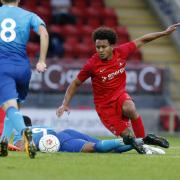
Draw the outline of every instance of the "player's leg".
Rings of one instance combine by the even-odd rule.
[[[163,137],[157,136],[154,134],[147,134],[147,136],[143,138],[143,142],[146,144],[153,145],[155,145],[166,148],[169,148],[169,144],[168,140],[167,140]]]
[[[16,131],[21,132],[25,127],[23,119],[21,114],[19,111],[18,105],[17,101],[19,93],[17,89],[17,85],[18,79],[17,81],[16,76],[20,76],[23,80],[24,76],[25,78],[24,74],[18,74],[22,71],[24,72],[23,67],[20,68],[23,70],[20,70],[18,65],[15,69],[14,65],[7,64],[9,65],[3,66],[0,72],[0,77],[2,78],[0,82],[0,104],[1,106],[4,110],[8,119],[11,121],[13,126],[16,130]],[[26,68],[25,69],[26,71]]]
[[[133,101],[129,99],[130,100],[126,100],[123,102],[122,109],[123,116],[124,116],[130,119],[131,121],[132,127],[136,137],[143,137],[141,138],[145,137],[145,131],[142,119],[141,117],[137,112],[135,105]]]
[[[23,117],[19,109],[18,101],[19,102],[23,101],[27,95],[29,83],[31,75],[31,72],[29,68],[29,64],[28,64],[24,66],[17,66],[15,71],[13,71],[13,76],[9,71],[8,74],[12,75],[10,76],[6,76],[6,79],[8,79],[8,86],[12,86],[5,89],[5,88],[3,89],[8,91],[7,92],[3,91],[6,98],[8,99],[3,103],[2,107],[6,113],[6,115],[10,121],[11,121],[14,128],[17,132],[22,134],[24,138],[26,150],[27,153],[30,158],[34,158],[35,156],[35,146],[33,145],[32,138],[32,133],[30,129],[25,126],[24,122]],[[13,68],[13,67],[14,66],[10,67]]]
[[[2,139],[2,138],[6,138],[8,141],[8,143],[13,132],[13,127],[12,123],[7,117],[6,115],[5,117],[3,129],[3,130],[1,137],[1,141]]]
[[[128,128],[124,129],[121,133],[120,136],[123,137],[123,141],[125,145],[130,145],[140,154],[146,154],[146,152],[144,148],[141,143],[137,142],[135,136],[133,134],[132,130]]]
[[[0,156],[5,157],[8,155],[8,142],[6,138],[2,138],[2,140],[0,142]]]
[[[81,152],[90,153],[94,152],[103,153],[112,152],[110,151],[121,153],[133,149],[133,147],[129,145],[124,145],[124,144],[120,139],[104,140],[99,140],[99,141],[95,143],[83,140],[84,139],[69,139],[68,141],[64,142],[61,146],[60,151],[67,152]]]
[[[140,145],[136,143],[134,135],[132,131],[129,127],[130,126],[129,121],[129,120],[122,117],[122,106],[118,104],[123,102],[121,101],[119,102],[117,102],[110,104],[106,107],[107,106],[100,107],[96,107],[96,109],[100,118],[102,122],[114,135],[123,137],[124,143],[127,145],[132,145],[135,150],[139,153],[141,154],[145,154],[144,148]]]
[[[101,152],[106,153],[104,152],[109,152],[113,151],[121,153],[124,152],[134,149],[133,148],[131,145],[125,145],[121,139],[112,139],[110,140],[102,140],[96,143],[95,142],[94,148],[95,152]]]
[[[99,141],[99,140],[93,137],[88,135],[72,129],[67,129],[62,132],[64,132],[68,134],[73,138],[76,139],[80,139],[91,142],[95,143]]]
[[[26,128],[25,124],[24,123],[23,117],[21,113],[18,108],[17,100],[16,99],[13,99],[6,101],[3,105],[2,107],[3,109],[6,113],[6,115],[9,120],[12,124],[13,128],[16,129],[17,132],[22,132],[22,130]]]

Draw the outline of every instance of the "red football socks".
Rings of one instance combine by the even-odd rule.
[[[133,120],[131,120],[132,127],[135,135],[137,138],[144,138],[145,136],[145,131],[143,123],[141,116],[140,115],[137,119]]]

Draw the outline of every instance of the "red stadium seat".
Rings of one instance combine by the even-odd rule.
[[[70,13],[79,18],[80,16],[80,18],[84,17],[84,10],[80,9],[77,7],[71,7],[70,12]]]
[[[94,46],[93,40],[92,40],[91,36],[82,36],[81,40],[84,45],[93,46]]]
[[[76,52],[75,48],[77,44],[72,45],[70,42],[65,42],[63,45],[65,53],[64,51],[64,58],[75,58],[76,56]]]
[[[77,36],[67,36],[65,40],[65,42],[72,45],[72,46],[76,46],[77,43],[78,45],[79,41],[79,37]]]
[[[91,26],[93,29],[94,29],[102,25],[101,20],[99,18],[89,17],[87,20],[87,25]]]
[[[25,1],[20,3],[20,6],[24,8],[25,9],[30,10],[34,10],[35,9],[37,5],[37,1],[36,0],[33,0],[29,1]]]
[[[82,44],[77,44],[75,48],[76,58],[89,58],[91,54],[92,50],[91,51],[91,47],[85,45],[81,43]]]
[[[111,18],[109,17],[114,18],[116,19],[117,17],[115,10],[111,8],[104,8],[101,12],[102,18]]]
[[[87,1],[85,0],[73,0],[72,3],[72,5],[80,9],[83,9],[87,7]]]
[[[115,28],[117,25],[118,27],[118,22],[117,18],[112,17],[114,18],[110,17],[108,18],[104,18],[103,22],[103,26],[104,24],[105,26]]]
[[[106,6],[105,5],[103,0],[91,0],[90,2],[89,0],[89,5],[92,7],[97,9],[98,8]]]
[[[172,130],[175,131],[179,131],[180,129],[180,120],[179,116],[178,116],[176,111],[173,107],[167,106],[163,107],[160,110],[159,123],[162,129],[166,131],[169,131],[170,129],[170,125],[171,116],[173,121],[174,122],[171,122],[172,123],[174,124],[173,125]]]
[[[27,45],[27,53],[31,61],[32,59],[32,61],[39,55],[40,47],[39,43],[37,43],[29,42]]]
[[[121,26],[117,26],[115,29],[118,35],[119,39],[118,38],[119,42],[118,43],[122,44],[128,42],[130,39],[130,37],[126,27]]]
[[[61,36],[62,36],[63,33],[61,32],[63,32],[62,27],[62,26],[52,24],[51,26],[50,24],[48,31],[49,29],[50,34],[53,33],[55,33]]]
[[[77,28],[82,37],[85,36],[89,36],[90,39],[91,37],[91,35],[94,29],[92,26],[86,25],[80,25],[82,26],[78,26]]]
[[[91,18],[89,17],[94,18],[100,18],[101,16],[99,11],[97,11],[99,10],[92,7],[89,8],[88,7],[84,13],[84,18]]]
[[[44,20],[46,24],[49,24],[51,20],[52,16],[52,11],[46,8],[47,7],[38,6],[37,8],[36,6],[35,12]]]
[[[51,7],[50,0],[43,0],[39,2],[39,5],[42,6],[48,10],[50,10]]]
[[[68,24],[63,26],[62,27],[62,33],[65,37],[70,36],[77,36],[78,34],[78,30],[75,25]]]
[[[37,35],[32,29],[30,32],[30,41],[33,42],[39,42],[39,35]]]

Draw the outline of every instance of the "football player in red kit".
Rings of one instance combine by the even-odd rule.
[[[113,29],[106,27],[100,27],[96,29],[93,33],[92,37],[97,51],[87,62],[78,74],[76,79],[71,83],[67,89],[62,105],[56,110],[57,116],[61,116],[63,113],[69,109],[69,104],[77,89],[84,81],[90,77],[92,82],[93,91],[95,107],[98,114],[101,120],[105,127],[111,131],[114,135],[123,137],[124,143],[133,145],[142,155],[144,152],[143,147],[138,146],[134,141],[134,137],[145,137],[145,132],[144,127],[141,116],[137,112],[135,105],[131,98],[126,91],[126,73],[125,69],[128,56],[132,53],[138,48],[147,43],[158,38],[171,34],[176,28],[180,23],[168,27],[167,29],[161,32],[156,32],[145,35],[133,41],[114,47],[112,46],[116,44],[117,38],[117,34]],[[129,123],[131,122],[134,133],[132,131],[129,127]]]

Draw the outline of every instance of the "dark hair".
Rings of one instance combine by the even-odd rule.
[[[23,115],[24,122],[26,126],[32,126],[32,123],[30,117]]]
[[[1,0],[2,3],[8,3],[17,2],[19,0]]]
[[[101,40],[109,40],[107,41],[111,44],[115,44],[117,41],[117,34],[114,29],[107,27],[100,27],[98,28],[93,31],[92,38],[94,42],[98,39]]]

